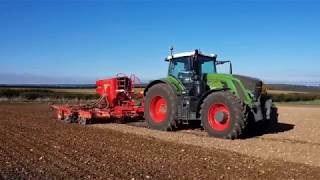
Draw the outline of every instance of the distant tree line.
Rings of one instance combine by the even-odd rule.
[[[284,94],[284,93],[282,94],[271,94],[273,101],[278,102],[287,102],[304,101],[308,101],[319,100],[320,98],[320,94],[314,93],[290,93]]]
[[[280,84],[267,84],[267,89],[271,90],[275,90],[290,91],[294,91],[307,92],[311,92],[320,93],[320,86],[310,86],[296,85]]]

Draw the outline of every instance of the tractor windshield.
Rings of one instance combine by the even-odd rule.
[[[178,76],[179,73],[188,71],[190,69],[189,66],[189,61],[188,57],[183,57],[181,58],[177,58],[170,62],[169,69],[169,70],[168,74],[175,77],[179,77]]]
[[[205,74],[216,73],[216,68],[215,64],[214,59],[207,57],[199,57],[198,60],[199,65],[198,66],[199,69],[198,70],[199,74]]]

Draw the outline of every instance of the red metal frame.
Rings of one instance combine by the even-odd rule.
[[[142,118],[144,110],[143,104],[143,94],[140,93],[133,98],[134,94],[134,82],[139,80],[136,76],[132,75],[129,77],[125,75],[116,75],[118,76],[109,79],[105,79],[96,81],[96,91],[101,97],[95,102],[91,104],[80,105],[72,106],[67,104],[63,105],[52,105],[51,107],[56,113],[57,117],[62,116],[70,118],[77,120],[81,118],[86,120],[93,119],[102,119],[109,120],[114,119],[137,118]],[[141,101],[137,104],[137,100]]]

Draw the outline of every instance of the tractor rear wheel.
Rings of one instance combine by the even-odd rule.
[[[176,95],[169,85],[162,83],[160,83],[153,86],[147,91],[145,101],[144,110],[144,114],[146,121],[150,128],[158,130],[162,130],[164,131],[177,129],[178,125],[176,118],[177,104],[177,97]]]
[[[233,139],[238,138],[243,134],[245,129],[247,125],[247,112],[246,108],[242,104],[240,100],[229,91],[225,91],[221,92],[214,92],[207,96],[204,100],[201,106],[201,112],[200,110],[202,126],[210,136],[229,139]]]

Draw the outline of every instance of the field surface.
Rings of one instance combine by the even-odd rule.
[[[146,129],[143,122],[120,124],[107,123],[82,126],[75,124],[66,124],[54,120],[48,106],[44,104],[9,104],[1,103],[0,108],[0,179],[30,179],[75,178],[87,179],[96,178],[155,179],[240,179],[320,179],[320,108],[309,106],[288,106],[280,105],[280,125],[272,131],[257,133],[246,139],[231,141],[207,137],[206,133],[198,129],[186,129],[175,132],[163,132]]]

